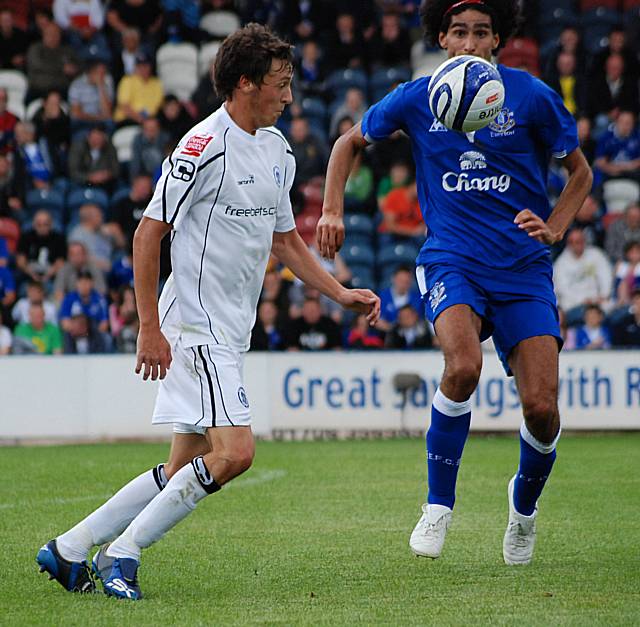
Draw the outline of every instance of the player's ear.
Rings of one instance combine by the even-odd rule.
[[[238,82],[237,87],[242,93],[249,93],[255,88],[255,84],[248,78],[242,74]]]
[[[448,34],[444,32],[440,32],[439,35],[438,40],[439,38],[439,44],[442,49],[447,50],[447,43],[446,39]]]
[[[495,33],[493,36],[493,45],[492,50],[494,51],[499,47],[500,43],[500,37],[498,33]]]

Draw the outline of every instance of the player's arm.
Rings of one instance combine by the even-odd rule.
[[[564,166],[569,172],[568,180],[551,214],[546,222],[530,210],[526,209],[518,213],[514,221],[519,227],[527,232],[529,236],[545,244],[550,245],[561,240],[572,223],[592,187],[593,175],[586,159],[579,147],[561,160]]]
[[[365,289],[348,289],[343,286],[330,274],[324,270],[295,229],[287,232],[274,232],[272,248],[273,254],[299,278],[306,284],[316,289],[345,308],[366,314],[368,322],[372,325],[377,323],[380,313],[380,300],[372,291]]]
[[[133,243],[134,284],[140,327],[137,343],[137,360],[135,372],[139,374],[144,366],[143,379],[147,380],[150,375],[152,380],[163,379],[171,362],[171,348],[160,329],[157,298],[160,262],[160,250],[161,242],[171,229],[170,224],[144,216],[134,234]]]
[[[344,242],[344,227],[343,223],[344,201],[344,191],[347,180],[357,155],[368,143],[362,133],[361,124],[357,123],[336,141],[330,155],[327,171],[322,215],[317,226],[316,233],[318,248],[322,256],[333,259]]]

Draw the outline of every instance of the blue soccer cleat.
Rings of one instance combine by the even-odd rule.
[[[135,559],[127,558],[114,558],[111,570],[106,578],[103,578],[103,586],[105,594],[123,599],[138,600],[142,598],[142,594],[137,579],[137,571],[139,564]]]
[[[40,567],[40,572],[45,572],[49,573],[49,579],[54,579],[67,590],[73,592],[93,592],[95,589],[95,584],[92,578],[86,561],[80,562],[72,562],[65,559],[61,556],[57,549],[55,538],[41,548],[36,557],[36,561]]]

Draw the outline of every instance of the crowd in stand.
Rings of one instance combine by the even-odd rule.
[[[266,23],[297,46],[293,104],[279,123],[297,159],[297,173],[292,195],[298,229],[311,247],[321,207],[324,176],[332,142],[360,119],[368,107],[400,82],[429,73],[447,56],[440,50],[427,48],[420,36],[417,0],[310,0],[0,0],[0,354],[134,352],[138,326],[133,288],[132,237],[157,180],[163,160],[189,128],[221,105],[211,86],[210,67],[220,40],[249,20]],[[524,1],[525,20],[520,35],[501,52],[500,63],[529,70],[557,91],[577,120],[580,144],[594,170],[595,184],[564,241],[552,250],[556,288],[567,349],[640,347],[640,13],[640,0],[606,1]],[[269,263],[251,343],[252,350],[426,349],[437,346],[437,339],[424,317],[412,265],[426,234],[418,202],[410,141],[401,132],[368,148],[350,173],[345,198],[347,239],[340,256],[325,265],[341,283],[378,289],[382,300],[382,319],[375,329],[303,285],[274,259]],[[567,177],[557,163],[551,164],[548,192],[554,203]],[[168,237],[162,249],[161,281],[171,272]]]

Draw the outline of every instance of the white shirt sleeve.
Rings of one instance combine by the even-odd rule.
[[[295,176],[296,170],[296,163],[293,154],[287,149],[286,160],[286,164],[282,194],[278,205],[275,230],[277,232],[288,232],[295,229],[295,220],[293,214],[290,197],[290,193]]]

